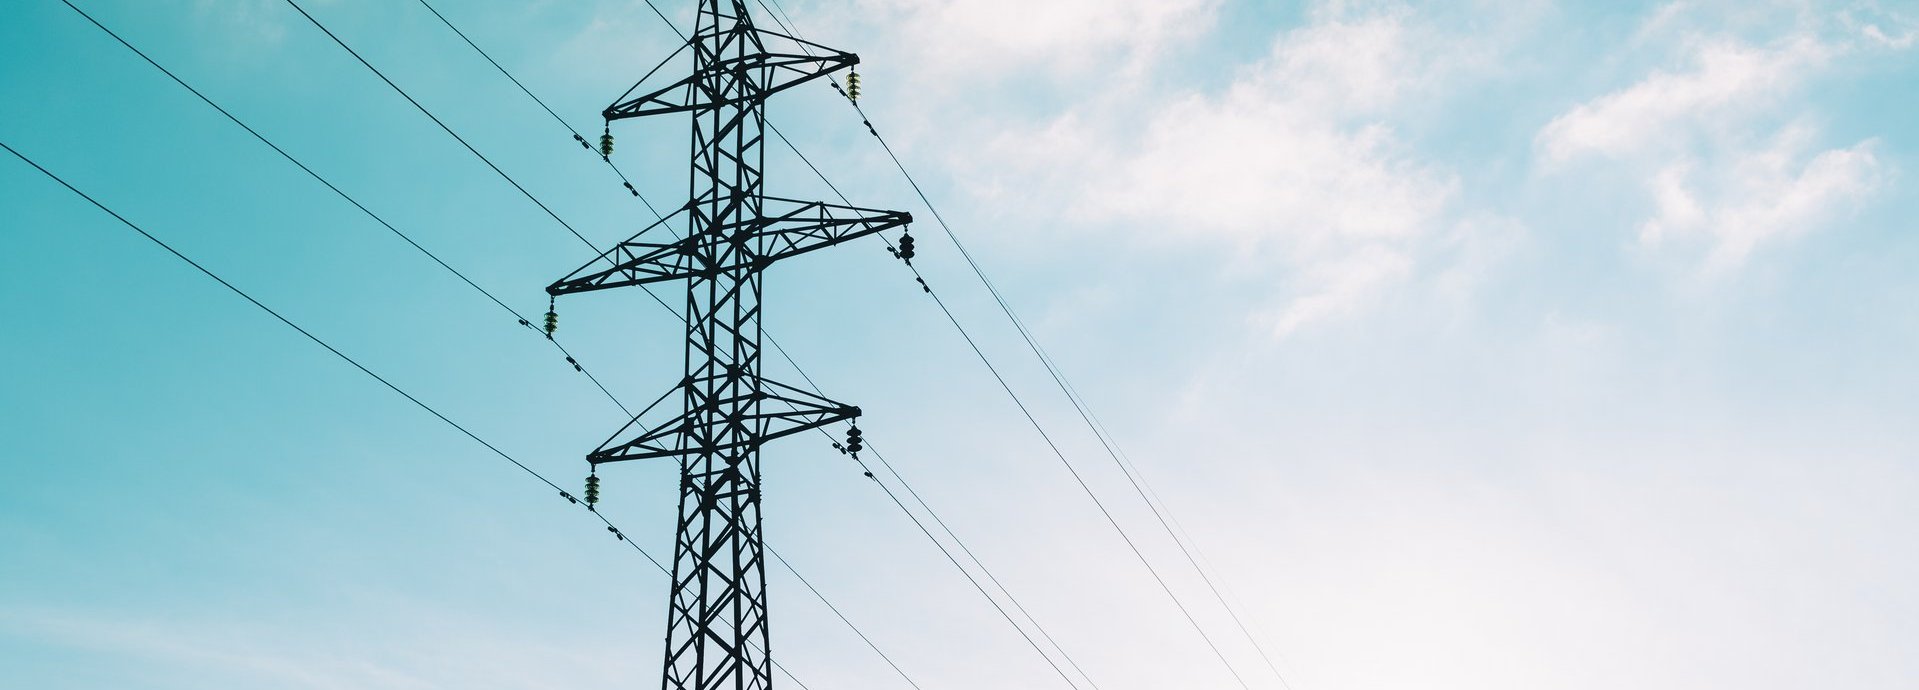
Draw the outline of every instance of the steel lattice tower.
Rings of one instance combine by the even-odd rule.
[[[636,417],[587,458],[593,464],[662,457],[680,458],[681,475],[663,685],[666,690],[764,690],[772,685],[762,535],[759,452],[766,441],[858,417],[859,410],[761,377],[761,300],[764,270],[776,261],[909,223],[910,214],[769,197],[763,193],[765,101],[773,94],[857,65],[858,56],[754,27],[742,0],[701,0],[696,31],[680,51],[691,51],[693,74],[640,96],[645,78],[602,113],[607,120],[679,113],[692,114],[692,158],[689,202],[546,289],[551,296],[673,280],[686,280],[685,376],[678,386],[684,409],[675,417],[651,424]],[[684,239],[656,238],[682,223],[688,232]]]

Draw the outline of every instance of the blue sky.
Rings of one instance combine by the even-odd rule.
[[[1919,676],[1919,517],[1919,371],[1918,196],[1919,6],[1908,2],[1230,2],[1226,0],[812,0],[787,4],[807,38],[862,54],[868,114],[1174,512],[1297,690],[1910,687]],[[552,688],[656,682],[666,579],[551,492],[10,158],[0,164],[0,358],[0,685],[40,688]],[[54,0],[21,0],[0,21],[0,138],[569,488],[621,415],[538,338]],[[782,263],[769,278],[767,326],[833,397],[863,406],[867,434],[1103,689],[1236,687],[955,333],[876,241]],[[591,258],[577,241],[278,0],[75,2],[526,315],[544,310],[542,287]],[[791,438],[767,451],[769,540],[926,688],[1064,686],[875,487],[822,442]],[[1183,561],[851,111],[824,86],[783,94],[771,116],[856,204],[913,211],[926,275],[1254,688],[1281,687]],[[319,0],[302,4],[596,243],[627,238],[651,217],[564,131],[416,3]],[[678,39],[639,2],[444,2],[435,4],[580,130]],[[680,327],[637,292],[617,291],[564,299],[560,335],[623,400],[644,403],[678,377]],[[818,601],[774,569],[774,653],[809,687],[907,687]],[[607,514],[654,554],[670,548],[672,467],[633,462],[606,471]],[[616,158],[655,203],[677,203],[685,188],[683,121],[620,127]],[[784,197],[828,198],[802,163],[770,148],[769,189]]]

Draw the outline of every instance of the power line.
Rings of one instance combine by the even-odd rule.
[[[1239,684],[1244,688],[1251,689],[1224,653],[1205,631],[1187,607],[1135,543],[1129,533],[1121,526],[1073,465],[1050,437],[1022,400],[998,371],[951,311],[934,291],[917,269],[909,262],[904,262],[914,275],[916,280],[924,292],[933,297],[937,305],[983,363],[988,369],[1056,456],[1068,470],[1076,482],[1093,502],[1102,515],[1115,530],[1164,592],[1165,592],[1202,640]],[[880,141],[922,201],[934,215],[948,236],[956,245],[960,246],[956,237],[932,204],[918,184],[910,175],[867,117],[856,101],[849,97],[848,101],[858,110],[862,118],[862,123],[875,138]],[[780,130],[769,121],[765,124],[797,156],[844,202],[851,206],[850,200]],[[789,32],[798,33],[777,17],[774,17],[776,23]],[[846,96],[836,80],[829,76],[829,80],[837,91]],[[812,51],[802,42],[801,48],[810,55]],[[968,263],[973,261],[961,245],[962,254],[967,256]],[[1014,316],[1001,300],[1002,309],[1006,309],[1009,317]],[[891,250],[892,243],[881,236]],[[666,23],[679,35],[678,29]],[[979,276],[984,280],[984,273],[979,271]],[[1128,474],[1129,481],[1133,478]],[[1063,648],[1060,652],[1065,655]],[[1285,682],[1283,676],[1280,681]],[[995,290],[996,300],[998,296]]]
[[[293,0],[285,0],[288,4],[368,69],[493,170],[583,243],[597,253],[597,247],[518,182],[505,172],[374,66]]]
[[[483,57],[490,64],[571,133],[574,140],[589,151],[593,150],[583,135],[528,88],[435,8],[425,0],[418,2]],[[624,186],[657,216],[661,214],[638,191],[627,176],[605,155],[599,156],[620,178]],[[647,0],[650,7],[652,0]],[[656,6],[653,11],[659,12]]]
[[[1142,487],[1144,477],[1116,451],[1117,442],[1105,432],[1076,390],[1071,387],[1058,367],[1044,351],[942,216],[884,138],[867,122],[869,130],[898,168],[971,269],[983,284],[1033,353],[1041,362],[1051,377],[1142,500],[1146,504],[1181,552],[1282,685],[1290,689],[1290,684],[1280,672],[1264,648],[1255,638],[1235,609],[1220,592],[1218,587],[1190,550],[1186,539],[1182,539],[1169,523],[1167,518]],[[864,118],[864,110],[854,104]]]
[[[635,236],[601,256],[621,259],[603,272],[589,264],[546,287],[551,297],[664,281],[685,281],[686,313],[684,376],[674,388],[684,392],[684,411],[671,423],[627,435],[626,427],[586,457],[592,465],[670,456],[679,460],[678,505],[663,679],[665,688],[765,687],[771,684],[763,533],[761,455],[766,441],[858,418],[859,408],[792,389],[762,377],[764,269],[772,263],[909,223],[910,214],[765,197],[763,159],[764,110],[770,97],[789,87],[856,63],[857,57],[841,52],[814,60],[795,77],[795,65],[765,51],[758,31],[734,0],[701,0],[695,38],[683,44],[693,53],[693,71],[675,87],[612,105],[602,113],[607,121],[691,111],[692,145],[689,235],[664,248]],[[685,105],[663,106],[658,94],[681,91]],[[847,430],[850,453],[860,450],[857,426]],[[763,210],[768,205],[795,207],[778,219]],[[796,408],[790,413],[772,412],[770,400]],[[611,152],[611,134],[601,138],[602,154]]]
[[[526,317],[356,199],[229,111],[89,14],[68,0],[60,0],[68,7],[163,74],[331,191],[493,303],[514,317],[521,326],[532,329],[531,321]],[[622,403],[556,339],[549,335],[548,340],[576,369],[582,373],[630,418],[634,414]]]
[[[924,293],[928,294],[1025,417],[1106,520],[1110,524],[1204,642],[1242,687],[1250,688],[1221,650],[1162,576],[1096,494],[1037,419],[946,304],[924,279],[916,266],[906,263]],[[844,194],[777,128],[768,123],[768,127],[837,195],[850,205]]]
[[[272,142],[261,135],[255,130],[241,121],[216,103],[212,101],[203,94],[160,65],[149,57],[115,34],[86,14],[78,8],[71,5],[71,3],[66,3],[71,7],[88,19],[91,22],[113,37],[134,52],[171,78],[173,79],[183,87],[194,93],[195,95],[199,97],[231,120],[267,145],[272,148],[278,153],[319,181],[340,196],[345,199],[377,221],[421,252],[426,255],[444,268],[453,273],[469,285],[509,312],[514,314],[520,321],[521,325],[528,325],[526,320],[509,307],[469,279],[451,266],[447,264],[436,256],[400,231],[358,202],[323,177],[319,175],[308,167],[276,145]],[[478,156],[492,167],[492,163],[482,155],[470,145],[449,129],[428,111],[421,107],[422,112],[426,114],[438,124],[441,124],[442,128],[447,130],[448,134],[452,135],[477,156]],[[618,401],[598,380],[594,377],[593,381],[599,389],[611,399],[615,404],[620,406],[624,410],[626,410],[625,406]],[[566,353],[562,346],[561,350],[563,354],[567,354],[568,361],[574,364],[575,368],[580,370],[591,378],[592,378],[590,372],[586,372],[571,355]],[[950,528],[945,528],[943,520],[939,520],[938,516],[934,513],[934,518],[939,521],[942,527],[957,541],[957,536],[952,534]],[[889,463],[888,469],[894,473],[895,477],[901,481],[904,486],[905,484],[904,478],[899,476],[896,470],[893,470]],[[415,101],[403,91],[400,92],[404,96],[417,107],[420,107],[419,103]],[[325,26],[320,26],[322,30],[327,32],[329,36],[333,37],[336,42],[341,41],[338,37],[333,35],[330,31],[326,31]],[[970,558],[971,554],[970,549],[966,548],[962,541],[959,545],[965,550],[966,550]],[[988,576],[993,579],[996,585],[998,585],[997,578],[992,576],[991,571],[987,571]],[[821,600],[829,605],[827,606],[834,608],[835,612],[838,613],[837,608],[832,606],[831,602],[823,599]],[[368,64],[363,58],[361,60],[362,64],[366,65],[369,69],[373,69],[372,65]],[[1018,604],[1017,600],[1014,600],[1015,606],[1021,609],[1022,613],[1025,613],[1023,607]],[[514,182],[514,186],[520,189],[523,193],[527,193],[525,189]],[[926,506],[922,498],[920,502],[930,513],[931,511],[930,506]],[[389,85],[393,85],[396,90],[400,90],[398,86],[393,84],[390,80],[386,80]],[[529,198],[533,200],[537,204],[539,203],[538,199],[528,194]],[[494,166],[495,170],[505,177],[505,173]],[[375,73],[380,75],[383,80],[385,79],[384,74],[379,74],[378,70],[374,68]],[[979,564],[977,558],[973,557],[976,563],[984,570],[983,564]],[[306,15],[309,20],[313,20],[318,26],[318,21],[313,19],[310,15]],[[855,632],[860,634],[863,639],[866,639],[863,633],[860,633],[855,627]],[[353,51],[342,43],[341,42],[342,47],[348,49],[350,53]],[[449,27],[454,29],[457,33],[458,29],[453,27],[449,22]],[[917,500],[917,492],[913,490],[913,493]],[[629,410],[627,410],[629,417],[633,416]],[[912,491],[910,485],[906,485],[909,491]],[[508,176],[509,183],[514,181]],[[354,53],[355,58],[359,57],[357,53]],[[809,589],[813,589],[812,588],[809,582],[808,585]],[[525,86],[521,85],[522,90],[525,90]],[[818,591],[815,588],[814,592],[818,595]],[[548,111],[550,115],[552,113],[549,107]],[[552,213],[549,208],[547,213],[551,214]],[[494,63],[495,67],[499,67],[497,63]],[[516,78],[515,81],[516,85],[519,84]],[[554,342],[555,346],[558,347],[558,343]],[[446,21],[442,15],[441,20]],[[429,5],[427,9],[431,10],[432,9]],[[631,190],[630,183],[627,187]],[[511,74],[507,74],[508,77],[511,78]],[[527,92],[529,96],[533,95],[529,92]],[[560,121],[564,125],[564,119]],[[540,204],[544,210],[544,204]],[[554,219],[559,220],[556,215]],[[1010,592],[1007,593],[1010,599]],[[871,641],[867,640],[870,646]],[[913,682],[908,678],[909,683]],[[303,10],[301,14],[306,14]],[[464,33],[461,38],[465,38]],[[474,46],[477,50],[479,46]],[[638,196],[636,191],[634,196]],[[1044,634],[1044,630],[1042,628],[1042,634]],[[437,10],[434,14],[438,15]],[[471,42],[469,38],[469,43],[471,46]],[[791,144],[789,141],[788,143],[789,147]],[[798,368],[796,363],[795,365],[796,369]],[[1002,585],[1002,591],[1005,591]],[[575,132],[576,137],[577,139],[577,132]],[[655,296],[656,301],[659,299]],[[909,516],[912,514],[908,511]],[[889,664],[892,662],[888,659]],[[491,58],[489,57],[489,61],[491,62]],[[504,69],[500,70],[504,73]],[[622,178],[624,181],[624,177],[622,174]],[[564,225],[564,221],[560,222]],[[1035,625],[1037,625],[1037,621],[1035,621]],[[296,9],[299,9],[296,4]],[[614,168],[617,173],[617,168]],[[883,457],[881,462],[884,462]],[[937,540],[934,541],[937,545]],[[964,572],[963,567],[961,572]],[[1050,635],[1048,635],[1049,639],[1050,642]],[[881,656],[884,656],[883,651]],[[1077,669],[1077,664],[1074,665]],[[643,203],[645,201],[642,197]],[[1069,656],[1068,660],[1071,661]],[[575,233],[577,237],[579,235]],[[1084,673],[1082,670],[1082,676]],[[903,504],[901,507],[904,508]],[[569,225],[569,230],[571,230]],[[1030,619],[1030,614],[1028,616]]]
[[[1048,643],[1053,645],[1072,667],[1094,687],[1098,687],[1090,677],[1052,637],[1025,608],[971,550],[951,529],[911,486],[899,472],[875,452],[874,454],[886,468],[940,527],[961,549],[968,557],[1008,599],[1021,614],[1026,617]],[[575,139],[583,141],[583,137],[563,118],[557,115],[555,111],[507,70],[496,60],[447,18],[436,10],[424,0],[420,0],[421,4],[425,6],[445,25],[461,37],[473,50],[477,52],[500,73],[514,83],[524,93],[571,133]],[[774,347],[790,366],[791,365],[816,393],[820,392],[820,388],[797,362],[779,345],[778,341],[767,335],[768,344]],[[850,200],[827,180],[814,164],[794,147],[791,141],[769,122],[768,126],[773,129],[782,141],[806,162],[834,192],[843,201],[851,205]],[[643,202],[656,217],[660,217],[659,213],[638,191],[633,188],[628,179],[611,160],[607,155],[598,156],[620,177],[624,186]],[[906,505],[894,497],[895,502],[917,525],[918,519]],[[949,552],[948,557],[964,576],[972,581],[972,576],[957,560],[953,560]],[[936,546],[945,551],[944,547],[922,524],[921,529]],[[1001,609],[1002,614],[1024,637],[1025,633],[1018,622],[1014,620]],[[988,592],[980,588],[983,595],[997,608],[998,604]],[[1051,664],[1050,659],[1043,650],[1034,645],[1036,650]],[[669,28],[674,28],[674,32],[684,38],[680,32],[668,22]],[[1067,681],[1069,685],[1073,683],[1070,677]],[[1027,637],[1029,644],[1033,644],[1031,639]],[[977,582],[974,582],[976,588],[980,587]],[[891,497],[891,490],[886,491]],[[883,482],[880,487],[885,490]],[[868,477],[873,476],[868,471]],[[908,677],[908,683],[913,682]],[[655,7],[656,15],[659,10]]]
[[[1022,414],[1036,430],[1076,482],[1122,539],[1203,640],[1242,687],[1250,688],[1220,649],[1173,591],[1170,586],[1104,504],[1050,436],[996,368],[992,365],[971,335],[965,331],[951,311],[936,294],[928,291],[941,310],[961,333],[968,345],[988,368],[993,377],[1014,401]]]
[[[505,452],[418,398],[362,364],[149,232],[6,143],[0,140],[0,147],[175,257],[347,363],[519,469],[527,475],[554,490],[571,504],[582,507],[603,523],[608,531],[664,572],[665,568],[650,554],[630,539],[609,519],[586,504],[579,502],[567,491],[537,471]],[[807,687],[776,661],[775,666],[791,680],[802,687]]]
[[[302,8],[292,0],[286,0],[305,18],[397,92],[423,114],[440,126],[448,135],[452,136],[477,157],[510,183],[524,195],[545,211],[556,221],[598,253],[598,248],[588,241],[543,203],[449,127],[428,109],[354,50],[316,18]],[[421,4],[431,12],[485,58],[491,64],[537,103],[557,121],[573,133],[575,139],[584,143],[583,137],[536,96],[489,55],[429,4],[422,0]],[[810,583],[806,583],[807,587],[817,596],[859,636],[910,684],[917,688],[917,684],[889,657],[849,620],[828,600],[815,588]],[[633,195],[641,200],[657,216],[659,212],[646,201],[618,169],[607,157],[602,156],[609,166],[621,177],[623,184]],[[662,300],[650,290],[646,292],[653,300],[684,321],[686,317],[677,314]],[[637,415],[631,417],[637,420]],[[573,361],[569,356],[569,361]]]
[[[1077,690],[1078,686],[1050,656],[1046,654],[1043,650],[985,588],[978,580],[971,575],[945,545],[937,539],[925,525],[898,497],[895,493],[875,476],[867,465],[856,456],[849,455],[860,467],[866,476],[874,481],[882,490],[902,511],[906,513],[918,529],[939,548],[942,553],[966,578],[1019,633],[1028,644],[1045,659],[1048,664],[1069,686]],[[1043,631],[1039,624],[1028,615],[1035,628],[1039,628]],[[1011,593],[1007,593],[1008,599],[1012,600]],[[1061,655],[1065,656],[1065,652],[1061,649]],[[1088,683],[1092,683],[1089,676]],[[877,451],[873,454],[878,457]],[[982,571],[986,569],[981,565]],[[1081,671],[1082,676],[1086,675]]]
[[[825,597],[807,580],[782,556],[774,549],[769,546],[767,551],[802,584],[822,600],[826,601]],[[919,685],[889,658],[886,658],[887,663],[912,686],[918,690]],[[840,610],[829,602],[828,607],[833,613],[850,626],[853,625]],[[881,650],[863,633],[859,633],[860,639],[877,652]],[[884,659],[884,652],[880,652]]]
[[[1032,343],[1036,353],[1043,358],[1047,366],[1076,408],[1117,462],[1142,500],[1151,508],[1153,513],[1209,589],[1284,688],[1291,690],[1291,684],[1279,669],[1229,600],[1230,589],[1223,582],[1217,584],[1202,565],[1206,559],[1197,545],[1172,513],[1171,509],[1146,480],[1144,475],[1118,444],[1112,433],[1092,411],[1085,400],[1036,344]]]
[[[937,526],[956,544],[967,557],[1007,599],[1020,614],[1025,617],[1046,641],[1053,646],[1072,668],[1095,690],[1099,687],[1089,674],[1078,664],[997,577],[931,507],[869,440],[866,448],[934,521]],[[882,489],[936,545],[941,545],[903,502],[876,476],[872,476],[870,469],[861,462],[861,467]],[[955,559],[953,564],[965,574],[965,570]],[[952,561],[952,555],[941,546],[941,550]],[[1004,617],[1006,612],[1001,608],[1001,612]],[[1006,616],[1010,624],[1012,617]],[[974,581],[975,588],[980,586]],[[1068,679],[1069,686],[1074,684]]]
[[[944,218],[890,145],[878,131],[857,101],[847,98],[849,102],[862,119],[862,123],[881,146],[975,274],[1034,354],[1121,471],[1193,568],[1281,684],[1290,689],[1290,684],[1229,602],[1195,556],[1196,546],[1189,550],[1189,538],[1184,538],[1169,522],[1169,518],[1155,502],[1156,492],[1149,498],[1150,486],[1142,488],[1146,478],[1118,449],[1118,445],[1053,360],[1045,352]],[[797,35],[797,30],[789,25],[791,18],[777,0],[770,2],[787,21],[774,18],[783,28]],[[840,85],[834,80],[833,87],[839,91]],[[768,0],[759,0],[763,8]],[[1170,513],[1170,505],[1164,511]]]
[[[1067,386],[1062,375],[1051,360],[1044,353],[992,283],[988,279],[975,261],[927,197],[922,189],[906,170],[893,150],[877,132],[873,131],[873,136],[878,140],[917,194],[932,213],[936,221],[992,295],[1002,310],[1014,324],[1017,330],[1036,356],[1040,359],[1050,375],[1097,438],[1131,485],[1146,504],[1192,566],[1228,613],[1248,640],[1252,642],[1256,650],[1282,684],[1290,688],[1289,684],[1254,638],[1232,606],[1228,603],[1190,551],[1185,543],[1168,523],[1166,518],[1141,487],[1140,481],[1128,470],[1106,435],[1094,423],[1087,409],[1072,389]],[[1233,668],[1223,653],[1214,643],[1175,595],[1138,549],[1102,504],[1100,510],[1119,532],[1147,568],[1174,599],[1175,603],[1223,663],[1242,686],[1246,686],[1245,682]],[[989,369],[994,369],[983,352],[965,331],[941,299],[929,289],[927,293],[932,294],[942,310],[967,339],[968,343]],[[1026,408],[1024,404],[1019,402],[1017,396],[995,370],[994,375],[1006,391],[1015,398],[1016,403],[1042,436],[1046,435],[1038,422]],[[1087,494],[1096,504],[1100,502],[1076,471],[1072,469],[1069,462],[1068,467]],[[869,131],[873,129],[869,121],[868,125]],[[1054,445],[1055,454],[1060,450]],[[1053,443],[1048,439],[1049,447]],[[1062,462],[1065,456],[1061,455]]]
[[[1091,677],[1037,619],[1024,606],[917,491],[869,439],[865,443],[867,450],[908,493],[920,507],[1002,594],[1013,606],[1092,688],[1098,690],[1098,685]],[[873,480],[948,559],[1000,612],[1012,626],[1024,636],[1023,629],[985,590],[918,518],[858,457],[852,457],[867,477]],[[782,348],[775,344],[775,349],[799,374],[813,390],[818,391],[819,387]],[[1034,647],[1045,659],[1047,654],[1034,643]]]
[[[475,282],[375,213],[321,175],[264,136],[226,109],[110,29],[67,0],[61,1],[114,39],[280,155],[442,267],[459,278],[466,284],[517,318],[521,326],[532,328],[528,320]],[[664,400],[664,395],[636,415],[608,389],[550,334],[547,338],[575,369],[586,375],[604,395],[630,419],[636,418]],[[841,619],[858,635],[872,645],[870,639],[842,615]],[[837,614],[839,610],[808,583],[808,588]],[[874,645],[884,659],[897,670],[897,665]]]
[[[504,179],[537,205],[550,216],[552,217],[576,237],[591,248],[598,249],[591,242],[587,240],[575,229],[567,223],[529,191],[501,169],[483,154],[482,154],[468,142],[454,131],[430,111],[421,104],[403,89],[395,83],[383,73],[355,51],[336,35],[310,14],[292,0],[287,0],[289,5],[293,6],[297,10],[307,19],[331,38],[364,66],[366,67],[413,105],[447,133],[452,136],[472,153],[486,164]],[[548,106],[544,102],[539,100],[535,95],[501,66],[474,43],[462,32],[456,27],[451,24],[446,18],[430,5],[421,0],[423,5],[451,29],[455,31],[465,41],[478,52],[480,52],[488,61],[491,64],[504,75],[508,77],[511,81],[530,97],[540,104],[543,109],[545,110],[571,132],[572,132],[576,140],[583,140],[579,133],[575,130],[561,118]],[[824,175],[804,156],[781,132],[780,134],[776,128],[775,131],[786,145],[794,150],[794,152],[807,162],[808,166],[813,168],[815,173],[820,175],[823,180],[825,180]],[[633,188],[630,182],[622,172],[618,170],[617,166],[611,166],[611,161],[608,160],[609,165],[621,178],[624,185],[632,192],[634,196],[639,197],[639,193]],[[649,296],[652,296],[655,301],[660,303],[662,307],[665,307],[671,310],[657,295],[653,295],[649,291]],[[639,199],[644,203],[657,215],[659,215],[657,210],[652,208],[654,207],[642,197]],[[1162,587],[1166,587],[1163,579],[1160,579],[1156,571],[1154,573],[1155,578],[1159,580]],[[1178,602],[1176,595],[1175,598],[1175,603],[1179,605],[1184,614],[1184,606]],[[904,483],[903,477],[900,477],[896,471],[894,471],[895,477]],[[921,277],[919,281],[923,287],[926,287],[925,281]],[[575,362],[576,369],[578,367],[577,360],[572,359],[569,355],[569,361]],[[1029,421],[1034,421],[1037,429],[1037,422],[1030,417],[1032,416],[1028,413]],[[952,312],[946,311],[949,319],[953,318]],[[1025,613],[1023,606],[1019,606],[1015,600],[1015,605]],[[658,7],[653,7],[656,14],[659,14]],[[921,504],[928,509],[930,514],[930,507],[926,507],[922,499]],[[1112,519],[1110,513],[1106,513],[1110,522]],[[970,555],[970,549],[965,549],[963,542],[961,545]],[[1186,613],[1190,622],[1192,619],[1190,613]],[[1123,529],[1121,529],[1122,537],[1126,537]],[[1129,546],[1132,546],[1130,538],[1127,538]],[[942,301],[941,306],[942,310],[946,310]],[[665,20],[664,14],[660,14],[662,20]],[[1146,564],[1150,571],[1152,569],[1150,564]],[[1105,508],[1101,506],[1102,513],[1105,513]],[[1038,627],[1038,622],[1034,620],[1035,627]],[[954,325],[958,327],[959,325],[955,319]],[[1138,553],[1137,547],[1133,547],[1137,555]],[[1143,564],[1145,561],[1142,553],[1141,557]],[[993,576],[993,578],[997,586],[997,578]],[[917,270],[915,270],[916,278],[919,277]],[[1214,652],[1218,653],[1217,647],[1214,647]],[[1010,592],[1006,592],[1010,599],[1011,597]],[[832,187],[830,180],[826,183]],[[922,200],[924,201],[924,194],[921,193]],[[1022,411],[1024,411],[1024,405],[1021,403]],[[1078,479],[1077,472],[1075,471],[1075,478]],[[1205,637],[1203,629],[1200,634]],[[1065,653],[1062,648],[1061,652],[1064,657]],[[1057,454],[1058,452],[1056,445],[1054,449]],[[1207,641],[1210,646],[1211,644],[1209,637]],[[845,196],[840,194],[841,198],[844,200]],[[1001,379],[1003,387],[1006,383]],[[1015,403],[1019,402],[1015,395]],[[1098,503],[1097,497],[1094,497],[1095,502]],[[980,564],[983,570],[985,570],[983,564]],[[870,122],[868,123],[869,130],[871,128]],[[1044,434],[1043,428],[1041,429],[1042,436]],[[1072,469],[1068,462],[1069,471]],[[1113,525],[1118,528],[1116,521]],[[675,27],[675,34],[679,33]],[[927,288],[927,292],[931,292],[930,288]],[[1082,488],[1086,487],[1082,481]],[[1055,641],[1055,648],[1059,647]],[[1051,443],[1050,438],[1048,440],[1049,446]],[[1007,391],[1011,393],[1010,386]],[[950,529],[948,529],[949,536],[951,534]],[[975,558],[976,565],[978,563],[977,558]],[[1074,663],[1076,670],[1078,664]],[[1062,455],[1061,460],[1066,460]],[[1168,589],[1168,594],[1171,594],[1170,589]],[[600,386],[604,392],[604,386]],[[1084,676],[1084,670],[1080,671]],[[1237,672],[1233,673],[1237,678]],[[913,495],[917,496],[916,490]],[[1051,642],[1050,635],[1047,636]],[[666,22],[671,26],[670,21]],[[987,362],[990,369],[990,362]],[[988,576],[992,577],[989,571]],[[992,599],[989,594],[989,601]],[[979,353],[984,358],[983,353]],[[837,188],[834,192],[838,193]],[[1028,614],[1029,620],[1032,619]],[[1091,496],[1089,487],[1089,496]],[[978,353],[977,347],[975,352]],[[912,489],[908,486],[909,491]],[[1230,664],[1228,664],[1229,669],[1230,671]],[[948,231],[950,236],[950,228]],[[900,507],[904,508],[904,504]],[[953,536],[957,541],[957,537]],[[998,372],[995,372],[996,377]],[[612,394],[608,393],[609,397]],[[1005,591],[1002,586],[1002,591]],[[1194,623],[1197,626],[1196,620]],[[1070,656],[1068,659],[1071,662]],[[929,202],[929,209],[931,207]],[[891,470],[889,465],[889,472]],[[1222,661],[1224,661],[1223,654]],[[598,383],[596,379],[595,383]],[[1042,633],[1044,634],[1043,628]]]

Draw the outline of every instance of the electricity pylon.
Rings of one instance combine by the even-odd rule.
[[[684,405],[678,416],[652,424],[635,418],[587,457],[592,465],[649,458],[679,457],[681,474],[663,686],[667,690],[764,690],[772,685],[762,535],[759,452],[767,441],[858,417],[860,410],[761,377],[761,300],[764,270],[774,262],[910,223],[911,214],[770,197],[763,195],[765,103],[769,96],[858,64],[858,56],[754,27],[742,0],[700,0],[697,29],[680,52],[691,51],[692,74],[639,96],[644,79],[603,112],[606,121],[685,112],[693,116],[690,197],[685,205],[546,289],[551,296],[675,280],[686,280],[685,378],[677,385]],[[683,240],[651,236],[683,221],[688,232]],[[601,152],[610,153],[610,129]]]

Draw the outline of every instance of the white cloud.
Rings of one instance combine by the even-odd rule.
[[[1912,47],[1919,36],[1919,31],[1907,29],[1894,36],[1889,35],[1877,25],[1869,24],[1860,29],[1861,34],[1870,40],[1884,47],[1896,50],[1903,50]]]
[[[1081,214],[1098,219],[1125,217],[1172,222],[1178,231],[1228,234],[1252,242],[1286,239],[1298,244],[1321,245],[1342,238],[1400,238],[1418,234],[1450,197],[1453,183],[1448,176],[1402,154],[1390,127],[1376,121],[1403,93],[1416,64],[1408,55],[1401,19],[1378,17],[1357,23],[1333,23],[1300,30],[1279,38],[1267,62],[1253,67],[1218,96],[1192,94],[1155,112],[1131,147],[1110,164],[1106,184],[1087,187],[1076,207]]]
[[[1632,86],[1578,106],[1551,121],[1535,139],[1547,164],[1562,163],[1582,155],[1619,156],[1672,146],[1674,141],[1744,112],[1770,104],[1804,81],[1832,53],[1830,47],[1805,36],[1774,47],[1760,48],[1724,40],[1708,42],[1697,48],[1691,69],[1678,72],[1659,70]]]
[[[1072,217],[1088,225],[1134,227],[1143,241],[1171,236],[1220,242],[1238,250],[1238,262],[1284,295],[1253,318],[1282,337],[1311,324],[1362,310],[1378,295],[1418,273],[1425,243],[1456,226],[1457,175],[1412,153],[1390,123],[1413,100],[1432,96],[1452,45],[1414,25],[1411,12],[1395,9],[1358,15],[1322,8],[1308,26],[1277,35],[1268,54],[1217,92],[1152,93],[1071,111],[1032,131],[1008,133],[984,155],[1035,182],[1010,187],[1057,189]]]
[[[1645,180],[1651,215],[1637,225],[1641,244],[1650,247],[1678,247],[1682,238],[1705,239],[1704,269],[1714,275],[1736,268],[1759,247],[1802,235],[1824,226],[1869,198],[1888,173],[1869,140],[1821,149],[1821,132],[1814,125],[1818,104],[1804,97],[1804,89],[1849,58],[1903,46],[1877,23],[1860,21],[1854,11],[1793,5],[1726,8],[1721,22],[1694,3],[1674,2],[1655,11],[1643,27],[1633,50],[1646,50],[1664,37],[1680,48],[1682,68],[1655,69],[1635,83],[1575,106],[1550,121],[1534,137],[1536,155],[1543,171],[1558,174],[1580,160],[1610,161],[1619,175]],[[1700,34],[1722,24],[1751,28],[1770,16],[1790,17],[1775,40],[1757,41],[1721,34]]]
[[[1812,133],[1804,126],[1786,129],[1770,147],[1740,155],[1723,165],[1706,169],[1679,162],[1662,169],[1652,182],[1656,213],[1640,226],[1640,240],[1651,247],[1686,236],[1704,236],[1713,241],[1706,265],[1711,272],[1735,268],[1760,244],[1795,236],[1826,224],[1877,189],[1884,180],[1883,166],[1874,152],[1875,142],[1869,140],[1847,148],[1808,154]]]
[[[947,78],[966,72],[978,76],[996,76],[1008,70],[1037,68],[1059,73],[1078,73],[1108,64],[1116,57],[1135,68],[1151,61],[1168,43],[1197,35],[1211,26],[1221,0],[932,0],[868,0],[860,5],[860,12],[893,15],[887,24],[900,33],[903,44],[913,47],[915,65],[932,73],[925,76]]]
[[[1293,300],[1274,311],[1260,315],[1261,320],[1270,322],[1271,331],[1276,337],[1285,338],[1307,324],[1332,318],[1361,309],[1378,293],[1391,284],[1404,280],[1410,274],[1412,259],[1408,254],[1378,245],[1369,245],[1357,249],[1335,260],[1314,266],[1312,278],[1318,284],[1314,292]]]

